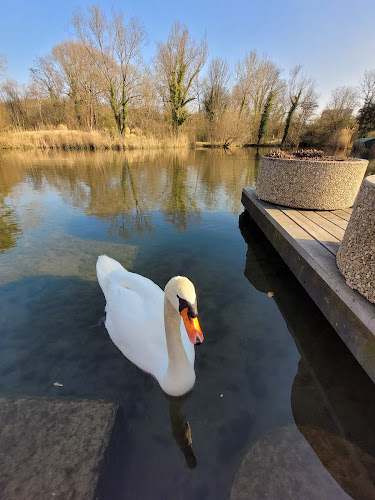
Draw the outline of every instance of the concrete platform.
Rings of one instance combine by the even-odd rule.
[[[118,408],[116,404],[100,401],[82,400],[78,401],[31,398],[12,399],[0,398],[0,500],[39,500],[43,499],[66,500],[90,500],[98,497],[97,493],[98,484],[105,461],[105,456],[115,421]]]
[[[336,255],[351,213],[351,209],[339,210],[328,212],[324,211],[298,210],[274,205],[261,201],[256,197],[254,188],[243,188],[242,203],[295,275],[372,380],[375,383],[375,306],[347,285],[336,264]]]

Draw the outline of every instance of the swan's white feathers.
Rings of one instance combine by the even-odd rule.
[[[168,353],[165,334],[164,317],[164,291],[149,279],[137,274],[128,271],[116,261],[102,254],[97,260],[97,272],[98,280],[106,299],[106,319],[105,326],[113,342],[124,355],[141,369],[153,375],[159,380],[168,369]],[[185,329],[181,320],[181,335],[186,354],[192,366],[194,365],[195,353],[193,345],[189,340]],[[157,366],[153,360],[158,359]],[[164,332],[161,336],[160,332]]]

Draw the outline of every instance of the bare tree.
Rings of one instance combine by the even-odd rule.
[[[29,69],[33,82],[37,85],[40,90],[42,95],[53,100],[57,100],[61,97],[63,86],[62,78],[57,69],[55,63],[54,57],[50,54],[44,57],[37,57],[35,61],[35,66]]]
[[[179,128],[186,120],[188,116],[187,104],[196,98],[192,94],[192,85],[205,63],[207,55],[207,46],[204,38],[198,43],[191,38],[188,29],[177,22],[173,26],[166,43],[159,42],[157,45],[157,54],[154,63],[155,72],[158,79],[158,87],[160,95],[164,103],[168,105],[171,115],[171,120],[176,133]]]
[[[349,109],[353,110],[358,104],[358,93],[356,87],[346,86],[340,86],[331,91],[331,95],[328,104],[328,108],[336,110],[340,112],[345,109]]]
[[[291,69],[289,80],[287,84],[287,88],[289,105],[283,136],[281,143],[283,146],[287,139],[289,130],[292,123],[293,116],[298,108],[302,108],[302,115],[306,121],[316,107],[317,105],[317,95],[315,91],[315,82],[304,73],[301,65],[297,65]]]
[[[19,85],[16,81],[8,79],[3,84],[1,88],[3,101],[6,108],[10,117],[12,125],[16,128],[26,128],[28,124],[28,121],[26,105],[26,99],[25,88]]]
[[[360,91],[363,102],[362,106],[359,111],[357,119],[359,128],[359,133],[361,137],[366,137],[370,131],[375,129],[375,69],[370,71],[365,71],[365,72],[360,82]]]
[[[203,103],[205,112],[210,122],[216,121],[222,118],[224,112],[228,106],[229,98],[229,94],[228,85],[230,76],[228,63],[222,59],[218,58],[211,61],[208,69],[208,73],[204,83],[203,98]]]
[[[237,102],[239,119],[246,112],[251,114],[252,118],[259,119],[270,91],[273,91],[276,95],[279,91],[282,84],[280,80],[281,69],[278,67],[264,55],[260,57],[256,51],[252,51],[245,56],[243,60],[239,61],[236,68],[236,81],[233,92],[235,101]]]
[[[47,120],[58,124],[62,118],[62,107],[64,103],[63,96],[67,96],[73,104],[74,113],[79,127],[87,125],[91,130],[95,121],[95,106],[102,91],[101,75],[92,63],[89,55],[82,44],[71,40],[67,40],[53,47],[51,53],[44,57],[38,57],[30,71],[36,98],[50,99],[50,105],[47,114]]]
[[[250,51],[243,59],[238,62],[236,67],[235,82],[232,93],[233,106],[237,109],[237,123],[238,135],[251,142],[255,142],[259,138],[259,134],[263,137],[265,127],[271,116],[275,103],[278,104],[283,88],[283,82],[280,78],[281,73],[281,69],[265,55],[259,55],[257,51]]]
[[[237,63],[236,72],[236,83],[233,91],[235,100],[237,101],[238,107],[238,115],[240,119],[243,112],[249,106],[253,93],[253,89],[258,62],[258,55],[256,51],[252,51],[242,60]]]
[[[207,75],[203,82],[203,107],[208,126],[207,131],[211,140],[218,140],[223,141],[224,147],[228,146],[236,137],[236,127],[233,127],[232,112],[230,107],[231,103],[231,98],[229,86],[231,74],[227,62],[219,58],[211,61],[208,70]]]
[[[330,131],[335,132],[340,129],[350,127],[353,121],[353,113],[358,104],[358,92],[355,87],[345,86],[341,86],[332,90],[330,99],[328,103],[327,116],[330,126]]]
[[[315,121],[310,130],[313,142],[320,144],[329,145],[335,147],[347,147],[352,135],[350,131],[356,127],[356,123],[353,112],[357,105],[358,101],[358,95],[356,87],[342,86],[332,90],[327,106],[322,112],[320,117]]]
[[[192,93],[195,97],[196,101],[196,110],[199,114],[202,110],[202,104],[204,89],[204,83],[205,83],[204,79],[200,79],[200,74],[198,74],[196,78],[194,80],[192,84]]]
[[[368,102],[373,103],[375,102],[375,69],[369,71],[365,71],[360,83],[359,87],[361,96],[363,98],[364,104]]]
[[[137,20],[132,19],[126,25],[122,13],[112,15],[112,20],[108,21],[104,13],[96,6],[92,6],[86,16],[77,12],[73,18],[74,33],[86,49],[91,58],[93,64],[97,67],[106,83],[107,95],[119,132],[123,134],[126,130],[128,119],[128,106],[130,101],[137,98],[137,89],[139,85],[139,73],[135,65],[146,40],[145,31]]]
[[[78,124],[83,125],[85,120],[88,127],[92,129],[96,122],[96,109],[100,99],[104,93],[104,86],[101,73],[96,66],[92,64],[91,58],[84,46],[79,42],[68,40],[53,47],[52,54],[60,75],[61,79],[64,84],[64,90],[66,94],[73,102]]]

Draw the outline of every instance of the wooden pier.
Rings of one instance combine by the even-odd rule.
[[[255,188],[243,188],[242,201],[244,206],[317,305],[374,383],[375,381],[375,306],[356,291],[349,287],[336,265],[336,255],[351,214],[351,209],[328,211],[298,210],[261,201],[255,196]]]

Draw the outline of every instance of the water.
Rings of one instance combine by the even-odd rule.
[[[107,498],[162,499],[293,498],[375,498],[375,387],[253,222],[244,214],[240,201],[242,187],[254,185],[260,156],[253,150],[241,150],[230,154],[220,151],[105,153],[6,153],[0,157],[0,312],[2,320],[0,343],[0,395],[103,399],[120,403],[122,421],[116,455],[117,483],[105,483]],[[200,322],[206,341],[196,349],[197,382],[192,392],[183,398],[167,398],[155,381],[128,362],[111,342],[103,326],[92,328],[103,314],[104,299],[95,277],[96,256],[106,253],[131,270],[147,276],[163,287],[172,275],[186,274],[197,287]],[[186,436],[186,420],[190,425],[193,444],[189,447]]]

